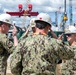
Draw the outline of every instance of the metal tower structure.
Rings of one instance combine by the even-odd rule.
[[[33,16],[37,16],[38,14],[38,12],[32,12],[32,4],[29,4],[29,1],[31,0],[26,0],[26,9],[23,10],[23,5],[21,4],[18,5],[19,11],[13,12],[14,11],[10,12],[5,12],[11,15],[12,16],[19,16],[19,17],[23,16],[22,24],[23,28],[25,26],[25,22],[26,16],[30,16],[29,17]]]
[[[69,0],[69,8],[70,20],[70,25],[72,25],[72,17],[73,19],[72,15],[73,17],[72,10],[72,0]]]
[[[61,7],[59,7],[58,10],[55,11],[55,19],[56,27],[58,27],[58,14],[62,13],[61,12]]]

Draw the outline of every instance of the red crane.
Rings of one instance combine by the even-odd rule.
[[[12,16],[20,16],[18,17],[22,16],[26,16],[25,15],[30,17],[31,16],[37,16],[38,14],[38,12],[32,12],[32,4],[28,4],[28,9],[26,10],[22,10],[23,7],[22,4],[20,4],[18,5],[19,11],[17,12],[5,12],[11,15]]]

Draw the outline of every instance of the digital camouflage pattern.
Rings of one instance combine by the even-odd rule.
[[[76,75],[76,45],[75,45],[71,48],[73,48],[75,55],[73,59],[72,60],[72,68],[73,66],[72,71],[72,75]]]
[[[0,33],[0,75],[6,75],[7,62],[7,59],[10,53],[12,53],[12,52],[13,48],[12,50],[13,44],[10,40],[9,40],[5,34]]]
[[[10,63],[11,68],[11,72],[15,75],[55,75],[55,71],[58,59],[60,58],[61,59],[70,59],[74,57],[74,53],[69,46],[65,45],[62,44],[61,41],[57,40],[53,38],[47,37],[49,36],[41,35],[40,34],[38,35],[30,36],[25,39],[24,41],[20,42],[16,49],[13,53],[12,57],[11,58],[11,65]]]
[[[24,41],[27,37],[32,35],[33,34],[32,30],[30,33],[29,31],[27,35],[25,35],[25,33],[19,38],[18,42],[20,42]]]
[[[62,65],[61,72],[62,70],[62,75],[68,75],[69,73],[67,65],[67,62],[70,60],[62,60]],[[70,42],[65,42],[66,45],[70,46],[69,43]]]
[[[63,64],[62,69],[62,75],[76,75],[76,45],[72,46],[73,49],[75,54],[74,58],[70,60],[65,60],[67,61]]]

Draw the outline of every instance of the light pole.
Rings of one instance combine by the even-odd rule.
[[[72,25],[73,19],[72,21],[73,16],[72,11],[72,0],[69,0],[69,8],[70,20],[70,25]]]
[[[56,27],[58,27],[58,14],[56,10],[55,15],[55,17]]]
[[[66,0],[64,0],[64,12],[63,23],[63,31],[65,31],[66,20],[67,21],[68,20],[67,16],[66,7]]]

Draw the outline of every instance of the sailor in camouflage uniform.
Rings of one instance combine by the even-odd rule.
[[[10,53],[14,52],[13,51],[12,46],[13,48],[13,43],[7,38],[6,34],[7,34],[10,27],[12,23],[11,18],[12,17],[8,14],[1,14],[0,17],[0,75],[6,75],[7,61],[7,59]]]
[[[66,34],[68,43],[66,43],[72,47],[75,54],[74,58],[70,60],[63,60],[62,69],[62,75],[76,75],[76,28],[75,27],[71,25],[72,26],[70,26],[65,30],[66,32],[65,31]]]
[[[25,38],[31,35],[35,32],[35,19],[37,18],[33,18],[30,20],[30,24],[27,29],[25,33],[20,37],[19,42],[23,41]],[[29,30],[32,29],[31,31]]]
[[[35,22],[36,18],[32,18],[30,21],[30,25],[28,26],[27,30],[22,36],[21,38],[20,36],[19,42],[23,41],[26,37],[31,36],[34,32],[35,34],[36,28],[35,27],[36,23]],[[58,38],[54,32],[53,32],[51,28],[49,30],[51,34],[53,37],[54,38],[58,39]],[[32,29],[31,31],[29,30]]]
[[[19,43],[11,58],[11,65],[10,63],[11,68],[11,72],[15,75],[55,75],[55,71],[58,59],[60,58],[61,59],[67,59],[67,60],[72,58],[74,57],[74,53],[70,47],[66,45],[63,45],[63,43],[60,43],[62,42],[58,40],[53,38],[48,37],[47,33],[48,33],[49,28],[51,27],[51,23],[50,23],[51,21],[50,16],[46,13],[41,13],[37,16],[37,20],[35,21],[36,23],[36,32],[31,36],[27,37],[24,41]]]

